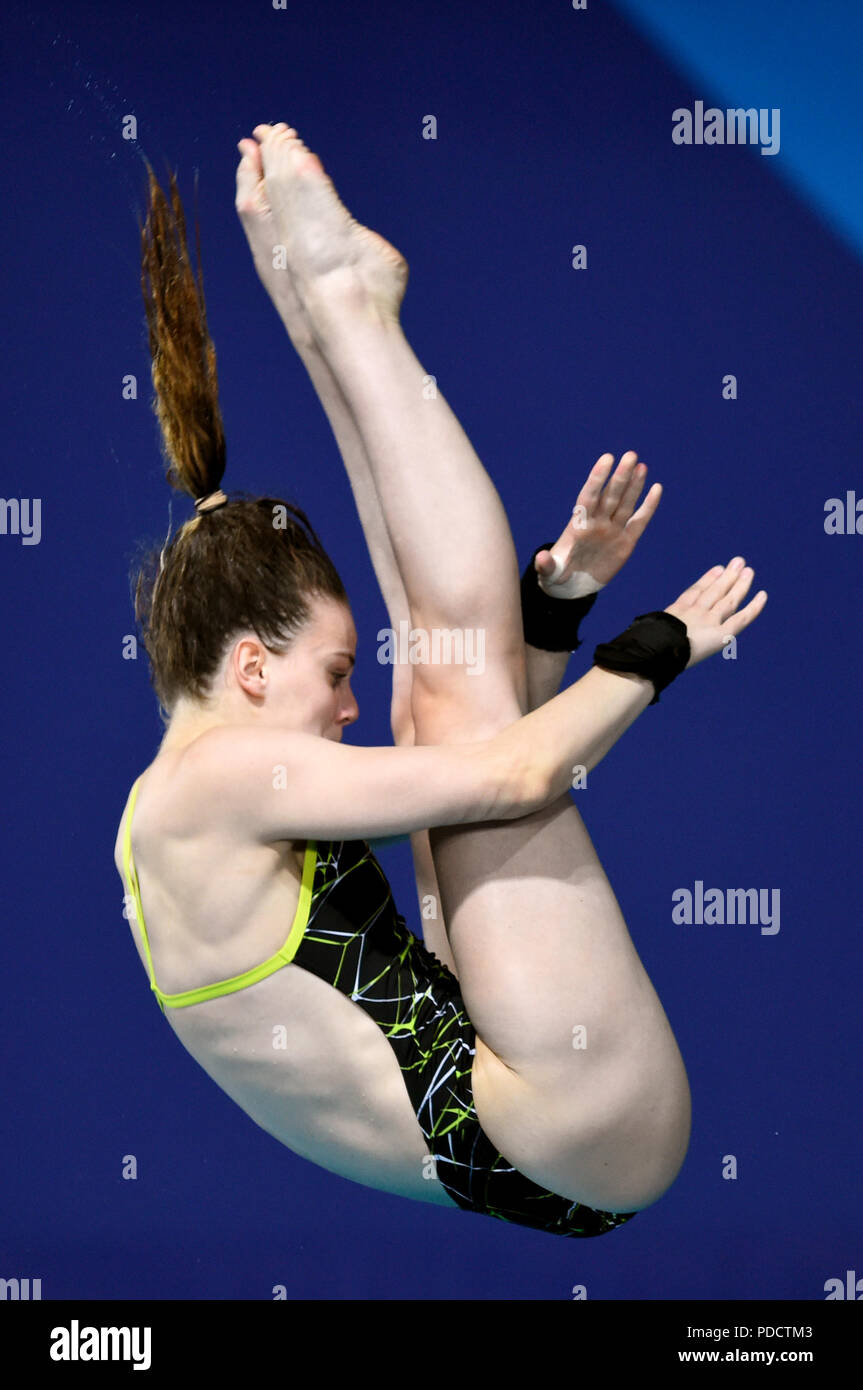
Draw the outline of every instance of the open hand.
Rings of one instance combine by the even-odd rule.
[[[755,620],[767,602],[767,592],[761,589],[750,602],[738,612],[739,606],[752,584],[754,570],[746,565],[743,557],[737,556],[726,566],[717,565],[706,572],[676,600],[664,609],[686,625],[691,654],[687,668],[722,650],[729,637],[735,637]]]
[[[663,490],[659,483],[653,485],[638,510],[634,511],[646,477],[647,469],[634,450],[622,456],[613,477],[608,481],[615,457],[607,452],[597,460],[578,496],[571,518],[562,534],[549,551],[540,551],[535,558],[535,570],[550,588],[552,584],[563,583],[576,571],[588,573],[600,584],[606,584],[625,564],[658,506]]]

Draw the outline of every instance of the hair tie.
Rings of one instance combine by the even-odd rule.
[[[217,490],[210,494],[195,500],[195,507],[198,513],[208,512],[217,508],[227,503],[229,499],[227,495],[221,490]]]

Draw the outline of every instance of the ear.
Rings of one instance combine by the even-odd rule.
[[[231,660],[231,667],[239,686],[249,694],[258,697],[264,695],[267,685],[269,653],[258,638],[253,633],[240,639],[234,647]]]

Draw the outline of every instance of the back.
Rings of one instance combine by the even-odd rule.
[[[296,926],[303,866],[313,875],[306,923],[295,936],[290,961],[252,984],[184,1007],[167,1007],[165,1016],[181,1042],[211,1076],[261,1126],[302,1156],[358,1182],[451,1206],[440,1185],[423,1178],[426,1149],[395,1049],[405,1027],[423,1026],[413,1006],[429,970],[443,972],[457,996],[456,981],[409,932],[397,911],[383,871],[365,841],[325,842],[240,843],[211,816],[196,816],[185,784],[182,800],[176,795],[178,755],[161,755],[140,778],[131,826],[132,865],[140,892],[141,912],[129,911],[130,925],[143,966],[148,968],[145,935],[137,918],[142,913],[157,987],[169,997],[231,979],[257,967],[287,945]],[[128,802],[117,838],[114,859],[123,878],[122,846],[130,812]],[[134,900],[134,884],[124,882],[124,892]]]

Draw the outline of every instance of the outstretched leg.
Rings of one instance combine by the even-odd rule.
[[[260,277],[313,384],[332,429],[346,469],[373,566],[394,632],[400,632],[403,621],[410,625],[410,609],[366,451],[350,409],[312,331],[305,308],[294,285],[290,268],[279,255],[279,240],[264,181],[260,145],[254,139],[244,139],[238,145],[242,157],[237,170],[235,205]],[[427,831],[417,831],[410,837],[425,945],[456,975],[457,969],[444,925],[439,893]],[[394,742],[401,746],[413,745],[415,737],[411,700],[413,666],[405,662],[393,664],[390,722]],[[535,705],[552,696],[559,687],[565,661],[556,654],[528,651],[529,694],[535,692]],[[272,128],[287,132],[290,128],[283,124]]]
[[[293,283],[291,271],[280,256],[278,236],[264,181],[260,144],[252,138],[239,141],[241,159],[237,169],[235,205],[259,275],[314,386],[334,434],[348,477],[378,583],[388,612],[391,628],[399,633],[403,621],[410,625],[410,609],[365,447],[349,407],[315,337],[303,303]],[[410,837],[425,943],[454,974],[458,973],[443,921],[441,901],[427,831],[417,831]],[[526,646],[527,708],[533,709],[558,692],[569,654],[549,653]],[[411,696],[413,667],[406,662],[394,663],[390,723],[395,744],[403,746],[415,743]],[[257,127],[260,134],[267,130],[290,132],[284,123],[273,127]]]
[[[634,949],[616,900],[574,804],[565,798],[518,822],[433,831],[431,841],[461,987],[478,1036],[473,1089],[481,1121],[492,1142],[531,1179],[566,1196],[606,1210],[631,1210],[657,1199],[677,1174],[689,1139],[689,1096],[683,1064],[662,1007]],[[515,550],[500,499],[449,407],[435,391],[400,330],[398,252],[348,218],[318,162],[298,140],[273,135],[263,140],[263,162],[277,225],[314,332],[364,440],[415,628],[472,629],[485,635],[485,669],[480,677],[464,666],[422,663],[414,671],[413,708],[418,742],[470,741],[487,736],[521,716],[527,705]]]
[[[242,158],[237,170],[235,206],[250,246],[256,269],[310,377],[332,429],[343,458],[372,563],[391,622],[396,631],[400,621],[410,619],[409,605],[364,445],[348,405],[314,335],[305,308],[294,285],[290,267],[284,264],[279,254],[279,236],[264,184],[260,145],[253,139],[238,142]],[[394,739],[398,742],[413,742],[413,724],[410,706],[411,667],[394,666],[391,718]],[[288,132],[289,127],[282,125],[272,128]]]

